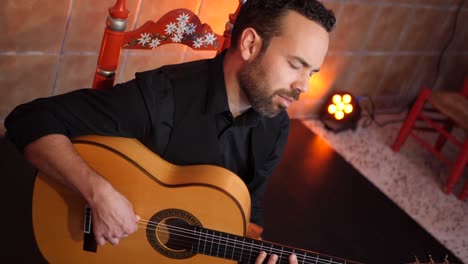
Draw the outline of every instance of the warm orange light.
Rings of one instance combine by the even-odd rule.
[[[351,104],[347,104],[344,109],[344,111],[346,114],[350,114],[353,110],[353,106]]]
[[[340,103],[342,99],[341,97],[342,96],[337,94],[333,96],[332,101],[335,105],[336,104]]]
[[[344,118],[345,114],[349,114],[353,111],[353,107],[351,103],[352,99],[351,95],[349,94],[345,94],[342,96],[338,94],[335,94],[332,98],[332,104],[329,104],[328,109],[328,113],[334,116],[336,120],[340,120]]]
[[[339,103],[336,103],[337,108],[339,109],[337,110],[343,110],[345,108],[345,104],[342,102],[338,102]]]
[[[347,94],[346,94],[344,95],[343,95],[342,99],[343,103],[348,104],[350,104],[352,99],[351,95]]]
[[[331,114],[335,114],[337,112],[337,108],[336,105],[332,104],[331,103],[328,107],[328,113]]]
[[[338,120],[340,120],[344,118],[344,112],[342,111],[337,111],[334,116],[336,116],[334,117]]]

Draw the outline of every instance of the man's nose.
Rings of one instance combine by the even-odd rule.
[[[297,90],[303,93],[307,92],[309,88],[309,76],[306,77],[308,78],[303,78],[299,79],[295,82],[294,83],[292,88]]]

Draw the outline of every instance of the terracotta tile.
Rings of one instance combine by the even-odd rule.
[[[54,56],[0,56],[0,118],[4,118],[15,106],[37,98],[49,96],[54,82],[58,57]]]
[[[202,23],[206,23],[210,25],[213,31],[218,34],[223,35],[225,28],[226,23],[229,21],[229,15],[235,13],[236,10],[239,4],[239,1],[230,1],[208,0],[203,0],[199,13],[200,18]]]
[[[195,12],[195,11],[199,10],[200,6],[200,0],[171,0],[173,1],[167,0],[154,0],[150,1],[143,1],[143,2],[137,23],[137,27],[143,25],[146,21],[150,20],[157,21],[161,16],[174,9],[185,8]]]
[[[97,60],[97,56],[75,56],[63,56],[61,61],[61,65],[57,82],[54,94],[60,94],[75,90],[82,88],[91,88],[93,80],[96,67]]]
[[[2,11],[0,15],[0,30],[2,33],[0,40],[0,50],[7,51],[35,51],[58,52],[62,44],[69,6],[69,1],[60,1],[48,0],[44,1],[34,0],[6,0],[6,4],[2,2]]]
[[[454,11],[427,9],[423,8],[416,10],[416,15],[411,21],[407,31],[404,36],[399,50],[414,51],[430,51],[439,50],[448,39],[448,34],[449,22],[448,17],[452,17]]]
[[[438,56],[423,56],[419,58],[419,62],[414,82],[415,82],[415,86],[413,90],[409,90],[405,93],[403,90],[401,94],[408,94],[412,96],[416,96],[423,87],[434,88],[433,85],[435,81],[436,77],[437,71]]]
[[[108,9],[114,5],[116,1],[114,0],[99,1],[87,0],[74,1],[74,3],[71,18],[65,42],[65,51],[88,51],[99,52],[103,33],[106,26],[106,21],[108,14]],[[133,23],[136,12],[138,0],[126,0],[126,8],[130,11],[130,15],[127,21],[127,30],[133,29]]]
[[[465,10],[460,12],[459,16],[457,21],[455,34],[449,49],[451,51],[456,51],[460,52],[464,51],[468,51],[468,27],[463,25],[468,25],[468,10]],[[451,24],[448,29],[451,33],[453,29],[452,24]]]
[[[380,85],[379,95],[388,96],[397,96],[401,94],[401,92],[412,90],[415,83],[415,79],[419,76],[416,76],[418,68],[419,56],[394,56],[392,62],[390,66],[385,73],[382,81]]]
[[[376,21],[376,25],[373,32],[369,38],[365,48],[368,50],[390,51],[394,49],[398,43],[400,35],[406,23],[407,19],[411,14],[411,9],[403,7],[395,6],[382,7],[381,14]]]
[[[386,64],[389,58],[388,56],[363,56],[358,64],[357,64],[356,68],[352,69],[353,72],[352,77],[347,90],[351,92],[357,96],[362,95],[373,96],[379,94],[379,87],[378,87],[380,80],[384,74]]]
[[[368,5],[364,4],[346,3],[344,9],[340,16],[335,29],[331,34],[330,46],[330,50],[359,50],[365,38],[371,24],[373,15],[377,9],[377,5]]]

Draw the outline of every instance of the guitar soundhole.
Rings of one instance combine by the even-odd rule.
[[[146,231],[147,238],[152,247],[161,254],[167,257],[177,259],[183,259],[191,257],[195,254],[191,251],[194,239],[195,239],[193,232],[195,226],[201,227],[201,223],[191,214],[185,211],[178,209],[167,209],[162,211],[161,211],[152,216],[147,226]]]

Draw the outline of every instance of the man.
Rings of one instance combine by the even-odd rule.
[[[108,242],[115,245],[123,238],[137,231],[138,218],[130,202],[108,182],[89,167],[74,150],[69,138],[85,134],[97,134],[137,138],[149,148],[168,161],[177,165],[196,164],[212,164],[225,167],[241,177],[249,189],[252,200],[252,213],[251,222],[261,225],[259,204],[268,179],[280,159],[287,139],[289,121],[285,109],[308,89],[310,77],[319,70],[328,49],[329,34],[335,23],[333,13],[315,0],[249,0],[242,6],[234,26],[230,48],[213,59],[168,66],[142,73],[137,73],[135,79],[106,90],[83,89],[63,95],[36,100],[17,107],[6,119],[7,137],[23,150],[27,159],[45,174],[78,191],[92,209],[95,239],[100,246]],[[262,263],[268,255],[262,251],[255,263]],[[278,257],[272,254],[267,263],[275,263]],[[296,256],[290,255],[290,263],[297,263]]]

